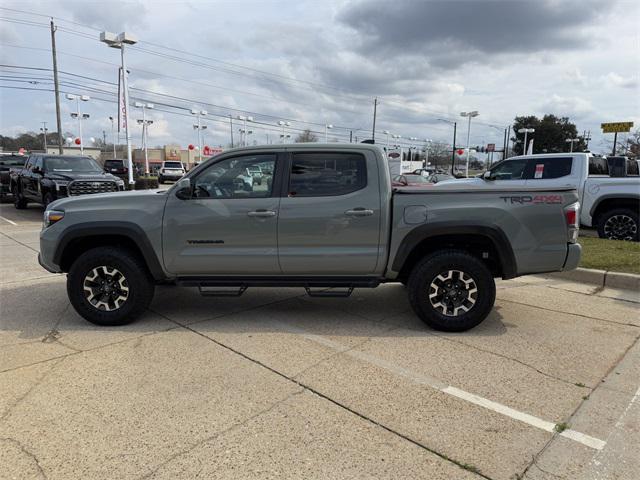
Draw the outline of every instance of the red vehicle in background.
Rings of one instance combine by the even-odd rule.
[[[418,174],[404,174],[400,175],[397,175],[392,178],[392,186],[395,187],[428,187],[434,185],[428,179],[428,178]]]

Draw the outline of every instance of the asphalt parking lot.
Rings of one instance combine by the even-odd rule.
[[[151,308],[139,321],[126,327],[102,328],[86,323],[68,304],[64,276],[48,274],[36,262],[42,209],[34,206],[23,212],[3,203],[0,207],[0,444],[0,478],[28,479],[235,478],[635,479],[640,469],[640,300],[638,292],[618,291],[534,276],[499,283],[495,310],[481,326],[462,334],[446,334],[429,330],[412,314],[402,285],[392,283],[373,290],[361,289],[348,299],[306,298],[302,289],[250,289],[241,298],[205,298],[192,289],[158,286]]]

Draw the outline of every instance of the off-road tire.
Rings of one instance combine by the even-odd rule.
[[[412,270],[408,280],[407,288],[410,303],[414,311],[427,325],[436,330],[450,332],[460,332],[468,330],[478,325],[488,316],[494,305],[496,292],[495,283],[490,270],[480,259],[460,250],[441,250],[423,257]],[[442,291],[434,287],[434,283],[442,284],[439,276],[446,277],[451,271],[452,279],[464,286],[463,276],[471,284],[457,290],[462,299],[468,297],[466,305],[467,311],[462,311],[456,315],[453,309],[450,315],[445,314],[441,309],[449,310],[437,300],[442,296],[434,296],[433,302],[441,304],[440,308],[435,308],[429,295]],[[478,289],[474,294],[468,294],[474,288]]]
[[[18,190],[17,186],[14,186],[12,190],[13,197],[14,201],[14,207],[17,209],[23,209],[27,208],[28,201],[27,203],[27,201]]]
[[[599,238],[621,240],[636,241],[640,241],[640,225],[638,212],[628,208],[619,208],[610,210],[604,212],[598,216],[597,227]],[[620,225],[612,225],[616,220]]]
[[[102,326],[118,326],[128,324],[144,313],[153,298],[155,285],[142,260],[134,253],[124,248],[112,247],[98,247],[87,251],[78,257],[71,266],[67,278],[67,292],[71,303],[78,314],[90,322]],[[111,311],[107,311],[97,308],[89,302],[84,290],[85,280],[92,270],[105,265],[111,269],[117,269],[125,277],[128,290],[128,297],[120,307]]]

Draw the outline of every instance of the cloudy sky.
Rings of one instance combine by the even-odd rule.
[[[471,144],[502,143],[502,130],[517,115],[541,115],[549,113],[570,117],[580,131],[592,130],[592,151],[608,148],[598,126],[605,121],[633,121],[640,127],[640,3],[629,1],[433,1],[403,0],[241,1],[89,0],[3,1],[0,10],[0,132],[4,135],[39,129],[43,120],[55,131],[55,107],[52,87],[49,16],[58,24],[57,45],[62,91],[92,96],[82,107],[92,116],[85,125],[86,136],[101,137],[104,129],[110,137],[110,115],[115,116],[119,52],[98,42],[99,31],[132,32],[140,41],[127,52],[132,99],[155,103],[149,143],[197,143],[190,108],[207,109],[205,145],[227,145],[230,141],[229,116],[253,115],[252,140],[278,142],[278,120],[290,121],[292,135],[308,127],[324,139],[324,124],[334,124],[328,139],[347,142],[351,131],[360,140],[371,136],[374,97],[378,97],[377,137],[385,142],[384,130],[407,137],[451,142],[452,127],[439,119],[459,122],[459,143],[466,140],[466,126],[461,125],[460,111],[479,110],[471,130]],[[68,113],[76,106],[63,97],[63,131],[78,133]],[[133,127],[133,141],[140,144],[140,127]],[[234,119],[235,141],[240,126]],[[142,115],[132,110],[133,121]]]

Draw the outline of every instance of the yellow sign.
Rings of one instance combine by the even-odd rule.
[[[628,132],[634,126],[633,122],[616,122],[614,123],[602,123],[601,126],[603,133]]]

